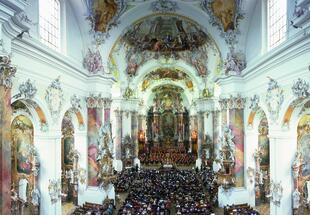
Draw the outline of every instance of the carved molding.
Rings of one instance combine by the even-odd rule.
[[[112,101],[113,100],[109,98],[105,98],[104,101],[104,108],[106,109],[110,109],[111,107]]]
[[[104,106],[104,99],[101,95],[101,94],[96,95],[92,93],[86,98],[87,109],[88,108],[103,108]]]
[[[303,80],[300,78],[298,78],[296,82],[295,80],[294,83],[292,87],[292,91],[293,95],[297,98],[305,98],[309,96],[310,95],[309,84],[309,83],[304,80]]]
[[[177,2],[169,0],[160,0],[152,2],[151,7],[150,9],[154,12],[162,12],[160,13],[174,12],[179,9]]]
[[[6,88],[12,88],[12,79],[15,75],[16,71],[16,67],[12,66],[11,63],[11,56],[9,55],[5,55],[7,56],[0,56],[0,86],[4,86]]]
[[[81,109],[81,100],[78,96],[74,94],[75,95],[72,95],[70,99],[71,107],[74,111],[77,111]]]
[[[246,99],[241,97],[241,95],[236,95],[238,96],[234,97],[232,95],[228,98],[221,98],[219,101],[220,106],[221,110],[230,109],[244,109],[246,101]]]
[[[269,78],[270,80],[268,84],[266,99],[266,102],[268,110],[269,113],[272,121],[274,122],[278,119],[279,115],[279,112],[283,103],[284,99],[283,91],[278,84],[278,82],[271,78]]]
[[[63,90],[61,86],[60,80],[60,76],[59,76],[52,82],[46,90],[45,99],[47,103],[53,119],[55,122],[59,117],[59,115],[61,111],[64,99]]]
[[[234,48],[233,50],[232,48],[229,53],[228,53],[223,66],[224,71],[224,75],[229,76],[233,75],[238,76],[239,76],[243,73],[242,72],[246,67],[246,60],[245,55],[241,52],[235,52]]]
[[[28,99],[33,99],[35,96],[37,92],[37,89],[34,82],[29,79],[21,84],[20,83],[19,89],[19,93],[13,97],[17,99],[22,97]]]
[[[257,111],[257,110],[259,107],[260,97],[256,94],[254,95],[250,98],[250,102],[249,109],[251,109],[253,111]]]
[[[93,75],[93,74],[104,73],[104,70],[102,62],[102,58],[100,53],[98,49],[94,51],[92,51],[89,47],[88,51],[83,60],[83,67],[88,70],[89,73]]]

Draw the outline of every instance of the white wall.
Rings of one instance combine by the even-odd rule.
[[[261,49],[263,45],[262,42],[263,42],[262,37],[262,24],[263,19],[262,14],[262,1],[256,1],[256,5],[252,15],[250,16],[252,17],[250,23],[248,27],[247,37],[246,46],[246,58],[248,62],[252,61],[252,60],[261,56]]]

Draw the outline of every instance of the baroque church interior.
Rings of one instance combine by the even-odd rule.
[[[171,215],[175,214],[192,215],[258,215],[310,215],[310,0],[0,0],[0,147],[1,182],[0,214],[25,215],[80,215],[84,214],[99,215]]]

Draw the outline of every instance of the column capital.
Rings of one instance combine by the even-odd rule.
[[[86,98],[86,104],[88,108],[103,108],[104,104],[104,99],[99,92],[98,96],[93,93],[89,93],[91,94],[87,97]]]
[[[220,98],[218,102],[219,102],[220,108],[221,110],[230,109],[244,109],[246,101],[246,99],[244,98],[239,94],[236,96],[229,95],[231,96],[227,98]]]
[[[0,86],[5,86],[3,87],[11,89],[12,87],[12,79],[15,75],[16,71],[16,67],[12,66],[11,63],[11,59],[10,55],[2,55],[4,56],[0,56]]]
[[[104,100],[104,108],[106,109],[110,109],[111,108],[112,100],[111,98],[106,98],[102,99]]]

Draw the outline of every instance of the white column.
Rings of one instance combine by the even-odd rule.
[[[125,111],[123,111],[122,120],[122,137],[123,139],[126,135],[130,135],[131,137],[131,112],[127,110]]]
[[[255,205],[255,161],[253,156],[254,156],[255,149],[259,148],[258,147],[258,133],[257,129],[250,129],[252,130],[247,129],[245,135],[245,146],[244,150],[245,160],[245,184],[249,195],[248,196],[248,204],[250,204],[253,208]],[[252,178],[252,182],[250,182],[247,171],[249,167],[254,169],[254,173]]]
[[[87,175],[88,162],[87,157],[88,159],[87,148],[88,148],[87,141],[87,131],[85,130],[86,131],[81,131],[75,132],[74,137],[74,147],[80,154],[79,160],[78,164],[80,168],[85,169]],[[87,187],[87,180],[86,183],[82,185],[83,184],[79,184],[78,197],[78,205],[82,205],[86,200],[84,194]]]
[[[42,133],[34,135],[34,143],[37,148],[39,156],[40,162],[39,183],[39,189],[41,193],[40,206],[40,214],[49,215],[61,215],[61,197],[57,202],[52,204],[48,189],[49,184],[49,180],[56,180],[61,179],[61,135],[60,131],[55,131],[50,130],[49,133]]]
[[[271,202],[270,215],[292,215],[292,193],[294,188],[293,184],[292,169],[291,169],[295,154],[297,150],[297,138],[295,130],[288,131],[284,131],[281,129],[275,129],[271,128],[269,133],[270,145],[270,174],[271,180],[277,183],[281,182],[283,189],[283,195],[279,206],[277,206]]]
[[[210,139],[213,139],[213,112],[211,111],[206,111],[204,114],[204,129],[205,135],[208,135],[212,138]]]

